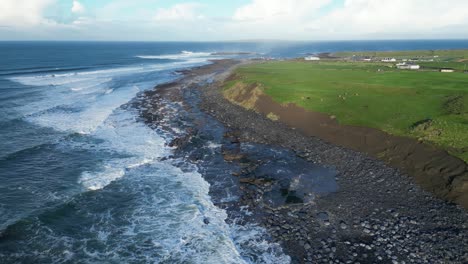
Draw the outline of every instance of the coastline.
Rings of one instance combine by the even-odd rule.
[[[467,214],[463,209],[435,198],[415,184],[407,176],[377,160],[355,151],[327,143],[315,137],[306,136],[299,131],[233,104],[223,97],[220,84],[239,63],[234,61],[216,61],[212,64],[181,72],[185,76],[175,82],[159,86],[152,91],[145,93],[146,110],[142,110],[141,115],[147,124],[154,129],[170,130],[172,125],[163,123],[171,102],[182,103],[182,108],[196,114],[199,108],[224,125],[222,153],[225,162],[231,166],[243,168],[240,172],[214,176],[207,173],[209,168],[202,169],[202,174],[211,185],[210,189],[215,205],[227,210],[229,217],[227,221],[238,221],[239,217],[246,223],[253,222],[259,224],[267,229],[273,241],[280,243],[295,263],[311,263],[333,260],[367,263],[401,261],[441,263],[447,260],[461,264],[468,256],[465,250],[468,246]],[[274,207],[264,202],[265,189],[271,183],[253,173],[259,162],[241,145],[260,144],[264,146],[273,146],[290,151],[300,160],[336,170],[337,191],[318,196],[309,202],[295,203]],[[170,144],[175,148],[174,156],[187,156],[195,164],[201,164],[204,157],[194,152],[191,144],[200,138],[200,127],[206,126],[206,120],[196,120],[200,117],[197,113],[189,122],[199,123],[199,127],[191,126]],[[231,184],[231,192],[240,199],[227,201],[223,188]],[[247,207],[252,216],[241,214],[242,209]],[[228,181],[220,185],[219,180]],[[203,81],[208,76],[209,82]]]
[[[415,182],[431,193],[442,199],[459,204],[468,210],[468,167],[465,161],[450,154],[446,151],[432,144],[408,137],[396,136],[374,128],[362,127],[341,124],[335,119],[326,114],[306,110],[293,104],[283,105],[276,102],[255,87],[232,88],[235,94],[227,99],[233,103],[243,106],[249,104],[250,108],[264,116],[273,115],[275,120],[297,129],[306,135],[319,138],[332,144],[352,149],[366,154],[383,161],[393,167],[401,170],[413,178]]]

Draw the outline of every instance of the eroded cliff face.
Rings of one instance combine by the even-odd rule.
[[[247,109],[258,111],[257,107],[257,103],[262,95],[264,97],[264,90],[261,84],[256,83],[250,84],[246,84],[240,81],[234,84],[234,86],[224,91],[224,95],[229,101],[233,103],[241,106]]]

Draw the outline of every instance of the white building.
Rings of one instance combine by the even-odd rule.
[[[396,64],[397,68],[399,69],[414,70],[418,70],[420,69],[420,65],[415,64],[399,63],[400,64]]]
[[[380,61],[384,62],[396,62],[397,61],[396,58],[385,58]]]
[[[318,61],[321,59],[319,57],[313,56],[308,56],[304,58],[306,61]]]
[[[451,73],[456,71],[452,68],[442,68],[441,67],[440,72],[447,73]]]

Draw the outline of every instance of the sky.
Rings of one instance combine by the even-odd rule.
[[[129,41],[223,41],[246,40],[304,40],[308,41],[325,40],[407,39],[468,39],[468,0],[270,0],[74,0],[0,0],[0,40],[68,40]]]

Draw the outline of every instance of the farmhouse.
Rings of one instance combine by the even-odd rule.
[[[313,56],[308,56],[304,58],[306,61],[318,61],[321,59],[319,57]]]
[[[396,65],[398,69],[414,70],[418,70],[420,69],[420,65],[408,63],[400,63],[396,64]]]
[[[442,68],[438,71],[445,73],[450,73],[455,72],[455,69],[451,68]]]

